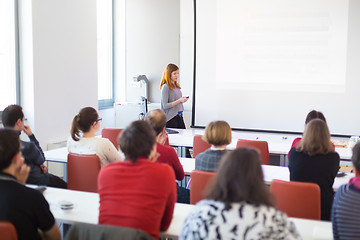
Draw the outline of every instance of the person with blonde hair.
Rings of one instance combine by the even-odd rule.
[[[310,182],[318,184],[321,191],[321,220],[330,220],[331,208],[334,194],[332,185],[339,169],[340,156],[334,150],[334,148],[330,140],[330,134],[326,122],[320,119],[311,120],[306,126],[304,133],[299,145],[291,149],[289,153],[289,161],[290,181]]]
[[[218,168],[219,163],[221,158],[227,151],[226,146],[230,144],[232,139],[231,129],[229,125],[226,121],[212,121],[206,126],[205,130],[205,134],[202,139],[212,146],[204,152],[197,155],[195,159],[195,169],[204,171],[215,172]]]
[[[100,159],[101,167],[111,162],[119,161],[123,161],[123,157],[121,156],[119,152],[110,141],[109,139],[103,138],[95,137],[96,132],[100,130],[100,121],[102,120],[95,109],[91,107],[86,107],[81,109],[79,113],[73,118],[71,130],[71,135],[68,139],[67,145],[68,151],[72,153],[83,154],[96,154]]]
[[[287,216],[274,206],[274,200],[264,182],[259,153],[257,150],[249,148],[238,148],[226,154],[222,160],[213,182],[207,190],[205,195],[206,199],[197,203],[184,222],[179,239],[182,240],[189,239],[193,240],[198,239],[280,239],[301,239],[293,223],[288,220]]]
[[[161,109],[165,112],[166,116],[166,127],[170,128],[174,128],[185,129],[185,124],[183,118],[183,112],[184,110],[183,105],[188,99],[188,97],[183,97],[182,95],[181,88],[178,82],[179,72],[179,68],[174,64],[168,64],[165,70],[160,84],[161,94]]]

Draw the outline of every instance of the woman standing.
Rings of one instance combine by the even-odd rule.
[[[183,109],[184,111],[183,105],[188,99],[188,97],[182,97],[181,87],[178,85],[179,69],[175,64],[168,64],[164,72],[161,82],[160,86],[161,92],[161,109],[165,112],[167,119],[166,127],[170,128],[174,128],[185,129],[185,126],[183,118]]]
[[[123,159],[119,152],[110,141],[109,139],[103,138],[95,137],[95,133],[100,130],[100,121],[102,120],[98,115],[97,111],[91,107],[86,107],[80,110],[80,111],[73,119],[71,131],[71,135],[69,138],[67,143],[68,151],[72,153],[83,154],[95,154],[99,156],[101,163],[101,167],[111,162],[118,161],[122,161]]]
[[[330,216],[334,193],[332,187],[339,168],[340,157],[334,150],[334,148],[330,140],[330,134],[326,123],[323,120],[317,119],[312,120],[306,125],[302,140],[298,146],[291,149],[289,153],[289,161],[290,181],[310,182],[318,184],[321,192],[321,220],[330,220]]]
[[[218,171],[206,195],[206,200],[199,201],[196,205],[185,221],[179,238],[180,240],[193,239],[297,239],[301,239],[293,223],[288,220],[286,215],[274,207],[272,195],[270,193],[264,182],[262,169],[260,163],[260,156],[256,150],[247,148],[238,148],[224,156],[222,160]]]

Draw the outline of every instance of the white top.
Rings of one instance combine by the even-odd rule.
[[[123,161],[123,157],[121,156],[119,152],[110,141],[109,139],[105,138],[92,137],[90,138],[81,137],[78,141],[74,141],[70,135],[67,142],[67,147],[69,152],[79,154],[96,154],[100,159],[101,163],[101,167],[102,167],[111,162],[118,161]]]
[[[245,203],[233,203],[227,208],[223,202],[211,200],[203,200],[198,203],[185,221],[179,238],[180,240],[191,239],[266,239],[302,239],[296,229],[295,225],[289,220],[285,214],[273,207],[268,207],[264,205],[257,206]]]

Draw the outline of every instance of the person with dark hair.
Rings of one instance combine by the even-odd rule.
[[[157,160],[157,162],[169,164],[173,169],[175,173],[176,179],[180,181],[184,178],[184,171],[177,154],[175,150],[171,146],[166,146],[159,142],[163,142],[162,139],[167,136],[165,129],[166,121],[166,116],[163,111],[159,109],[155,109],[148,112],[145,117],[144,120],[152,126],[156,134],[156,139],[157,151],[160,155]]]
[[[210,149],[198,154],[195,158],[195,169],[204,171],[215,172],[217,171],[219,163],[222,157],[227,151],[226,146],[230,144],[232,140],[232,136],[231,129],[229,125],[226,121],[212,121],[207,125],[205,129],[205,133],[202,139],[211,145]]]
[[[179,239],[301,239],[293,223],[288,220],[286,215],[275,207],[273,198],[264,182],[259,153],[255,149],[247,148],[238,148],[226,154],[222,159],[218,170],[211,184],[208,188],[205,195],[206,199],[197,203],[194,209],[185,220]]]
[[[30,171],[30,167],[25,164],[20,150],[21,146],[18,132],[11,129],[0,129],[0,214],[0,221],[10,221],[15,227],[19,240],[26,239],[40,239],[40,235],[45,239],[61,239],[60,231],[50,210],[49,205],[43,196],[39,191],[24,186]]]
[[[39,143],[32,132],[29,126],[25,125],[25,119],[23,111],[21,106],[17,105],[10,105],[4,109],[2,115],[2,120],[4,127],[13,129],[17,131],[20,135],[22,131],[29,137],[30,141],[31,142],[21,141],[22,149],[21,147],[22,154],[25,159],[25,163],[29,166],[31,170],[28,178],[27,179],[27,183],[29,184],[44,185],[54,187],[63,188],[67,188],[67,183],[60,178],[52,174],[48,173],[48,168],[44,165],[45,157]]]
[[[185,129],[185,124],[183,118],[183,109],[184,111],[183,105],[188,99],[188,97],[183,97],[182,95],[181,88],[178,82],[179,72],[179,68],[174,64],[169,63],[165,70],[160,84],[161,94],[161,109],[165,112],[167,121],[166,127],[170,128],[174,128]]]
[[[151,126],[146,121],[135,121],[122,131],[119,138],[119,144],[120,148],[125,155],[125,161],[111,163],[102,168],[99,174],[98,181],[98,189],[100,197],[99,220],[100,224],[114,225],[139,229],[145,231],[156,239],[159,239],[159,231],[165,231],[169,226],[172,218],[174,206],[176,199],[176,188],[174,172],[169,165],[156,162],[158,155],[156,148],[155,133]]]
[[[360,229],[358,225],[360,221],[360,210],[359,206],[360,200],[360,175],[357,174],[360,172],[360,143],[357,143],[353,148],[352,162],[356,173],[356,176],[350,179],[349,183],[341,186],[336,192],[332,207],[331,220],[332,220],[333,234],[335,240],[350,239],[360,239]]]
[[[321,220],[330,220],[332,203],[334,195],[333,188],[333,183],[339,169],[340,157],[334,150],[334,148],[330,140],[330,135],[327,123],[320,119],[313,119],[306,125],[303,137],[298,146],[291,149],[289,153],[289,161],[290,181],[308,182],[315,183],[319,185],[321,193]]]
[[[95,137],[96,132],[100,130],[100,121],[102,120],[95,109],[91,107],[86,107],[81,109],[79,113],[73,118],[71,130],[71,135],[68,139],[67,145],[68,151],[72,153],[83,154],[96,154],[100,159],[101,165],[102,167],[111,162],[118,161],[123,161],[123,157],[121,156],[119,152],[110,141],[109,139],[103,138]]]
[[[326,124],[326,119],[323,113],[319,111],[313,110],[307,114],[305,121],[305,127],[311,120],[316,119],[320,119],[324,121]],[[292,144],[291,148],[296,147],[298,146],[302,138],[300,137],[296,138],[295,138]]]

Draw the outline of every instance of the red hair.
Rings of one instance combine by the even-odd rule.
[[[171,76],[172,72],[177,71],[179,68],[174,64],[170,64],[172,63],[168,64],[163,74],[163,76],[160,85],[160,90],[165,83],[169,86],[170,91],[171,89],[172,91],[175,87],[175,86],[180,89],[182,89],[176,81],[174,85],[171,81]]]

